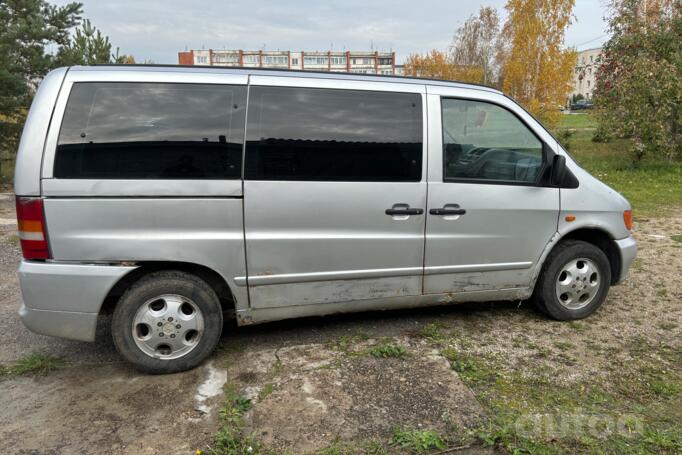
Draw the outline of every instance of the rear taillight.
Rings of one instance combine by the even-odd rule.
[[[633,223],[632,212],[631,210],[627,210],[623,212],[623,216],[625,227],[630,231],[632,231]]]
[[[24,258],[29,260],[38,259],[49,259],[50,255],[46,232],[46,226],[44,216],[43,203],[41,198],[21,197],[16,197],[16,208],[18,223],[19,236]]]

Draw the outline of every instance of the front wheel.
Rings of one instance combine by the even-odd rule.
[[[597,310],[605,300],[610,286],[611,278],[611,270],[609,261],[603,251],[594,245],[583,241],[573,240],[568,240],[557,245],[547,258],[546,262],[535,288],[534,299],[539,308],[548,315],[558,320],[572,320],[585,318]]]
[[[220,339],[223,323],[221,306],[215,291],[203,280],[193,275],[178,271],[163,271],[149,274],[142,278],[130,287],[121,298],[114,313],[112,321],[112,334],[114,343],[121,356],[142,371],[155,374],[177,372],[192,369],[210,355]]]

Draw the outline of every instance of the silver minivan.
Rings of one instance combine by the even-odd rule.
[[[26,327],[37,333],[92,342],[100,315],[111,314],[113,342],[122,356],[144,372],[163,373],[190,369],[206,358],[220,341],[224,315],[232,315],[240,325],[331,313],[437,305],[463,301],[532,300],[550,317],[561,320],[585,318],[605,301],[609,287],[623,280],[636,253],[630,205],[624,198],[581,168],[546,129],[514,101],[493,88],[444,81],[350,74],[170,66],[99,66],[55,69],[43,80],[28,115],[17,157],[15,187],[19,233],[24,258],[18,270],[24,301],[19,313]]]

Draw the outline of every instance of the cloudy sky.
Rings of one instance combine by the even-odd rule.
[[[483,5],[495,6],[503,13],[505,0],[394,0],[355,0],[333,1],[311,0],[231,0],[80,0],[84,5],[84,17],[88,18],[109,37],[115,48],[119,47],[121,53],[134,55],[138,63],[148,58],[156,63],[177,63],[177,52],[181,50],[207,48],[293,50],[395,50],[401,63],[409,53],[423,52],[432,48],[446,49],[455,29]],[[600,45],[606,38],[603,0],[576,0],[574,23],[567,32],[566,44],[580,50]],[[66,0],[51,1],[57,4],[66,4]]]

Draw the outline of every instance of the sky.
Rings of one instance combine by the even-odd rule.
[[[84,15],[110,39],[114,49],[119,48],[121,54],[132,54],[138,62],[150,60],[156,63],[177,63],[177,52],[187,49],[304,50],[359,50],[395,51],[399,64],[411,53],[422,53],[434,48],[446,50],[456,29],[482,6],[494,6],[504,15],[505,0],[424,0],[420,1],[362,0],[329,1],[317,0],[231,0],[79,0],[83,3]],[[604,0],[576,0],[575,19],[566,34],[566,45],[576,47],[580,50],[597,47],[607,39]],[[55,4],[67,4],[68,0],[51,0]]]

